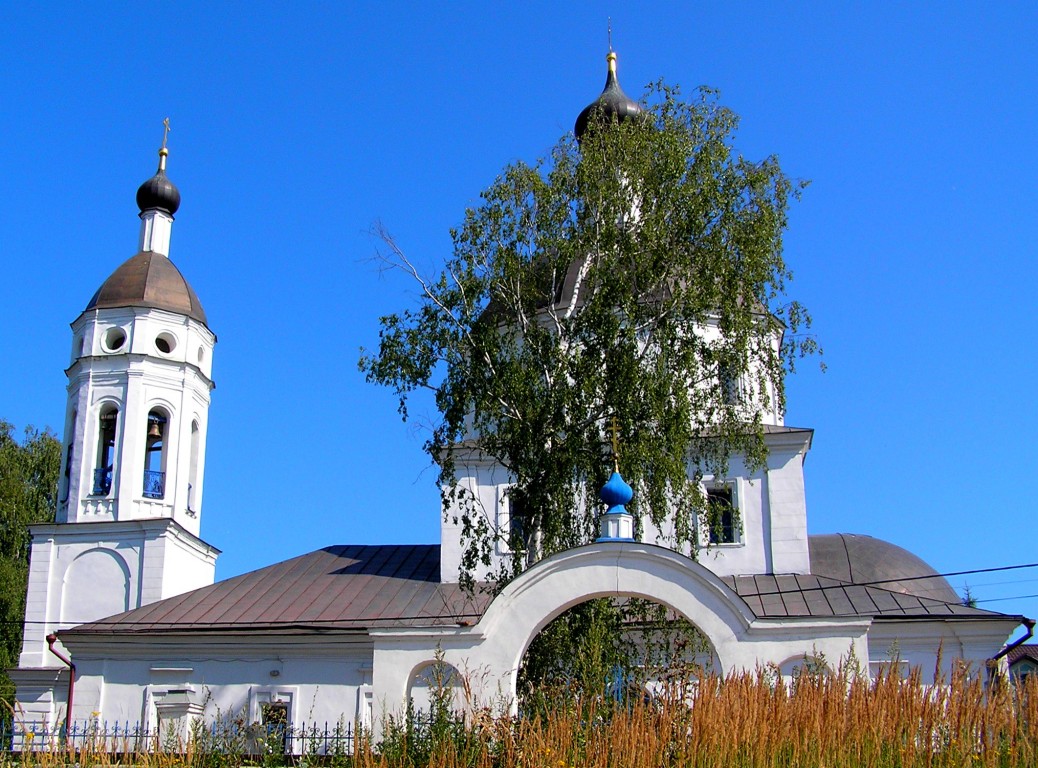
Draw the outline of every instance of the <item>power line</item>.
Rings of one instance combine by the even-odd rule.
[[[1038,594],[1032,594],[1030,595],[1024,595],[1012,597],[992,598],[975,600],[976,603],[982,603],[999,602],[1013,600],[1018,600],[1034,598],[1038,597]]]
[[[970,589],[982,587],[999,586],[1018,584],[1031,583],[1038,582],[1038,578],[1031,579],[1023,579],[1007,581],[993,582],[965,583]]]
[[[1038,567],[1038,563],[976,569],[926,575],[907,577],[901,577],[869,582],[854,582],[854,586],[871,586],[886,583],[910,581],[937,578],[947,578],[952,576],[969,575],[981,573],[988,573],[1033,568]]]

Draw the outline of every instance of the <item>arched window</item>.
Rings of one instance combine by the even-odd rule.
[[[113,406],[105,406],[101,412],[99,422],[99,430],[97,462],[94,474],[94,480],[93,495],[108,495],[112,489],[115,454],[115,445],[118,414],[118,409]]]
[[[195,495],[198,483],[199,432],[199,427],[198,422],[193,420],[191,425],[190,444],[189,481],[188,485],[187,506],[188,513],[197,513],[197,505],[195,499]]]
[[[67,502],[70,488],[71,468],[76,435],[77,411],[73,410],[71,416],[70,424],[67,431],[66,450],[66,454],[64,458],[64,464],[63,475],[61,481],[61,503]]]
[[[145,460],[143,484],[143,495],[147,498],[160,499],[164,497],[165,475],[165,450],[168,419],[160,410],[153,410],[148,414],[145,447]]]

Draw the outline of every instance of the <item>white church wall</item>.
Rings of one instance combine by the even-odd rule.
[[[163,534],[161,545],[163,550],[161,571],[157,572],[159,600],[213,584],[215,576],[215,563],[218,550],[191,536],[184,536],[181,531],[171,528]]]
[[[723,487],[732,491],[732,503],[737,511],[739,520],[734,541],[730,543],[710,543],[709,530],[704,521],[698,528],[698,544],[687,543],[677,546],[673,523],[669,520],[658,526],[644,516],[641,521],[642,531],[640,540],[672,549],[695,559],[708,569],[720,575],[755,573],[766,573],[770,558],[767,549],[770,542],[764,534],[770,512],[766,492],[768,477],[762,470],[750,474],[739,459],[735,459],[730,463],[728,476],[721,479],[708,474],[704,479],[704,489]]]
[[[218,551],[180,530],[169,520],[33,525],[26,619],[19,665],[25,667],[54,666],[59,663],[47,647],[46,636],[50,633],[179,594],[212,583]]]
[[[73,624],[99,617],[110,616],[130,609],[131,576],[128,565],[119,552],[112,548],[99,546],[80,553],[68,564],[63,581],[61,614],[61,624]]]
[[[934,683],[939,675],[947,682],[957,667],[966,664],[970,673],[987,679],[986,661],[996,654],[1020,623],[1013,617],[997,617],[980,620],[964,621],[921,621],[884,619],[875,621],[870,631],[868,664],[871,675],[895,665],[902,676],[907,676],[912,669],[919,668],[922,682],[928,684]]]
[[[510,474],[497,464],[471,456],[459,458],[456,469],[459,487],[464,489],[471,500],[472,513],[479,516],[491,531],[504,539],[493,545],[490,565],[479,568],[473,575],[478,580],[485,579],[488,573],[495,571],[511,554],[505,543],[508,532],[500,527],[508,524],[507,491],[511,484]],[[454,583],[459,580],[463,553],[462,539],[461,510],[456,507],[445,510],[441,520],[441,582]]]
[[[333,639],[287,638],[261,634],[249,638],[238,633],[234,638],[209,636],[196,638],[158,639],[153,637],[128,647],[123,638],[72,636],[68,643],[76,659],[78,674],[73,717],[78,720],[89,719],[98,713],[109,722],[141,723],[147,729],[159,725],[159,713],[156,707],[170,690],[189,690],[192,702],[201,706],[201,716],[209,721],[219,718],[250,723],[261,721],[263,704],[279,701],[288,705],[289,723],[299,729],[303,724],[334,728],[338,723],[351,724],[367,715],[358,708],[371,684],[372,643],[362,636]],[[118,643],[118,653],[112,653],[111,642]]]
[[[96,525],[82,524],[77,526],[39,525],[32,527],[32,545],[27,607],[20,667],[56,666],[59,662],[48,649],[46,636],[55,631],[111,615],[116,604],[125,605],[124,597],[134,605],[141,586],[137,555],[144,541],[131,542],[114,531],[99,531]]]
[[[740,521],[736,542],[710,545],[708,530],[704,527],[699,533],[700,544],[696,556],[701,563],[719,575],[771,573],[809,573],[807,518],[803,465],[812,434],[804,430],[788,433],[780,432],[766,435],[769,454],[766,468],[750,472],[739,457],[732,458],[726,478],[704,477],[704,487],[722,486],[730,488]],[[508,494],[512,478],[498,464],[479,458],[475,453],[459,458],[457,468],[459,485],[468,492],[473,502],[472,509],[498,537],[491,552],[491,565],[477,569],[474,575],[477,580],[497,570],[512,554],[507,545],[507,533],[510,522]],[[461,525],[454,522],[459,509],[448,509],[441,522],[441,581],[457,582],[462,561]],[[688,556],[694,551],[691,545],[676,546],[673,525],[657,526],[643,517],[641,540],[674,549]]]

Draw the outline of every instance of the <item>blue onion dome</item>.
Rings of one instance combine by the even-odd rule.
[[[175,214],[180,205],[181,197],[178,188],[167,178],[165,170],[167,151],[164,146],[159,152],[160,158],[159,168],[155,175],[143,183],[139,188],[136,195],[136,201],[141,212],[156,209],[164,211],[171,215]]]
[[[614,471],[609,479],[600,491],[600,498],[611,510],[617,507],[622,507],[631,501],[633,497],[633,489],[626,483],[618,472]]]
[[[640,115],[643,111],[640,105],[625,94],[619,84],[616,74],[616,54],[611,50],[607,56],[608,70],[605,86],[600,96],[580,112],[575,124],[574,131],[578,141],[583,138],[592,119],[605,124],[619,123]]]

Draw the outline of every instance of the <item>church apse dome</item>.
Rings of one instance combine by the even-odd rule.
[[[866,583],[893,592],[958,604],[962,600],[946,579],[919,557],[899,546],[867,535],[836,533],[809,536],[809,549],[812,574],[858,584]]]

